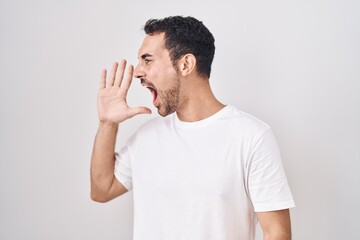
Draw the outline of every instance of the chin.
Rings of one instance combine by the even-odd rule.
[[[160,105],[158,108],[158,114],[163,117],[165,117],[175,112],[177,110],[162,108]]]
[[[172,114],[167,112],[163,112],[159,110],[158,109],[158,114],[163,117],[165,117],[169,115],[170,114]]]

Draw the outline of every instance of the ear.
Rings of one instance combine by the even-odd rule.
[[[192,73],[195,69],[196,63],[196,59],[194,55],[192,54],[186,54],[180,59],[179,64],[179,68],[180,72],[184,77],[187,76]]]

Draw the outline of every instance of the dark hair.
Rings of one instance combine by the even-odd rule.
[[[211,66],[214,56],[215,51],[214,38],[210,31],[206,28],[202,22],[192,17],[173,16],[161,19],[151,19],[147,21],[144,27],[145,33],[151,35],[159,33],[165,33],[165,46],[169,51],[170,57],[175,67],[177,62],[184,55],[189,53],[194,55],[197,61],[197,71],[200,76],[210,78]]]

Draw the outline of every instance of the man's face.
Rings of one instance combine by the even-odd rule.
[[[169,55],[169,51],[165,47],[164,33],[159,33],[161,34],[147,35],[144,40],[139,50],[138,56],[139,62],[134,73],[136,77],[141,79],[141,83],[150,90],[153,96],[153,105],[158,108],[158,113],[163,117],[176,111],[178,107],[180,99],[180,75],[174,67]]]

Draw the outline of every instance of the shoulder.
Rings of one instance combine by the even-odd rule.
[[[256,133],[261,134],[265,132],[270,129],[270,126],[266,123],[258,118],[249,113],[242,111],[237,108],[233,106],[229,105],[227,110],[227,114],[223,115],[223,119],[229,127],[235,129],[239,130],[244,133],[254,134]]]

